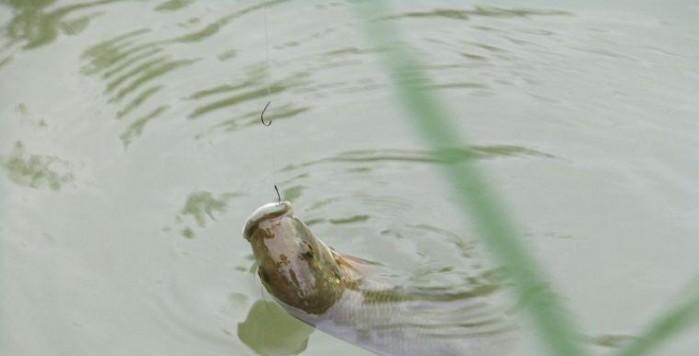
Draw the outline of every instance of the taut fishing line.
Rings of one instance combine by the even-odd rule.
[[[265,121],[264,115],[271,103],[271,69],[269,53],[269,31],[267,17],[268,19],[268,11],[267,6],[264,5],[263,12],[265,35],[265,80],[267,101],[260,115],[260,120],[263,125],[268,127],[272,124],[272,120]],[[276,159],[273,153],[272,156],[272,172],[271,176],[276,194],[277,201],[281,203],[281,196],[277,187],[277,185],[273,182],[276,181],[275,172],[277,168]],[[273,141],[277,142],[276,136]]]
[[[271,68],[269,54],[269,34],[267,16],[268,18],[268,10],[266,5],[263,9],[263,18],[265,34],[265,61],[264,80],[266,88],[266,97],[267,101],[260,114],[260,120],[263,126],[267,127],[271,126],[272,122],[271,120],[265,121],[264,115],[271,103]],[[271,154],[272,166],[271,178],[276,195],[277,202],[281,202],[281,197],[278,188],[274,181],[276,181],[275,173],[277,166],[274,154]],[[265,301],[264,306],[265,310],[269,312],[269,306],[267,302],[267,296],[264,290],[263,285],[260,280],[259,286],[260,296],[261,300]],[[272,141],[278,141],[275,137]],[[255,277],[259,280],[259,274]]]

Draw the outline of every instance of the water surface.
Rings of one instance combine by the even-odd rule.
[[[404,283],[416,286],[470,289],[498,271],[476,237],[472,221],[460,214],[434,161],[395,100],[385,72],[363,31],[350,2],[104,1],[0,0],[0,353],[18,355],[97,355],[151,354],[184,355],[324,354],[357,355],[365,351],[300,326],[272,306],[252,273],[252,252],[240,232],[246,216],[261,204],[275,199],[274,183],[321,239],[336,249],[390,266]],[[477,160],[506,201],[531,250],[550,274],[552,285],[580,323],[591,350],[601,354],[639,332],[654,315],[668,307],[699,268],[699,222],[698,153],[699,29],[695,23],[699,7],[690,1],[593,3],[537,1],[397,3],[383,21],[396,21],[425,64],[435,90],[460,129],[475,145],[460,148],[464,159]],[[662,355],[687,355],[699,348],[696,326],[662,349]],[[538,355],[532,341],[523,341],[517,355]],[[269,128],[259,124],[259,113],[267,101],[272,101],[265,117],[273,122]]]

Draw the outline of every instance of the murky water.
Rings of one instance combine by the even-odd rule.
[[[399,272],[406,284],[475,288],[497,269],[480,246],[468,217],[461,216],[437,167],[395,99],[381,63],[365,38],[351,2],[100,1],[1,0],[0,11],[0,352],[4,355],[236,355],[302,353],[306,355],[356,355],[365,351],[299,325],[268,301],[252,272],[251,249],[240,233],[245,218],[256,207],[275,198],[274,183],[319,237],[340,251],[381,262]],[[546,268],[554,286],[581,325],[591,350],[602,353],[624,337],[637,335],[648,320],[671,304],[699,268],[698,108],[699,76],[699,7],[692,2],[619,2],[613,6],[539,1],[498,3],[441,2],[398,4],[386,21],[397,21],[423,60],[437,94],[474,146],[463,147],[464,159],[477,159],[507,201],[531,249]],[[699,331],[695,326],[662,349],[663,355],[688,355],[699,349]],[[258,116],[268,99],[272,102],[265,116],[273,125],[262,127]],[[537,354],[526,340],[518,354]]]

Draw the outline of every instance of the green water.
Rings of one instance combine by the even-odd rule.
[[[354,355],[365,351],[318,332],[301,328],[268,302],[252,272],[252,251],[240,232],[246,216],[261,204],[276,199],[273,183],[320,238],[342,252],[381,262],[395,270],[406,284],[476,289],[497,270],[478,241],[473,222],[464,217],[432,158],[396,101],[387,75],[350,2],[102,1],[0,1],[0,353],[11,355],[243,355],[288,353]],[[699,110],[696,97],[699,90],[699,7],[688,1],[592,3],[542,1],[477,3],[437,1],[396,3],[386,21],[395,21],[427,67],[434,91],[473,146],[462,147],[463,158],[478,161],[504,200],[531,250],[548,272],[553,287],[579,323],[592,354],[603,354],[639,332],[656,314],[670,307],[699,268],[699,187]],[[699,328],[687,329],[660,350],[661,355],[692,355],[699,347]],[[537,355],[535,338],[526,336],[515,354]],[[272,126],[261,126],[258,115],[268,100],[272,102],[265,116]]]

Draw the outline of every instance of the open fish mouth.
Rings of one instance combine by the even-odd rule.
[[[264,220],[277,217],[284,215],[289,215],[293,214],[291,203],[287,201],[282,201],[280,202],[268,203],[255,210],[247,219],[243,231],[243,235],[246,240],[250,240],[252,233],[259,223]]]

